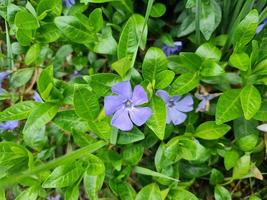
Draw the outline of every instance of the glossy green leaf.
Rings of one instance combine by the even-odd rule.
[[[152,7],[150,15],[152,17],[156,17],[154,18],[160,17],[164,15],[166,11],[166,6],[164,4],[160,3],[155,3]]]
[[[224,74],[224,69],[216,62],[212,60],[207,60],[203,61],[203,62],[201,66],[201,70],[200,74],[205,77],[207,77],[220,76]]]
[[[136,145],[131,145],[126,148],[123,152],[123,158],[125,162],[126,163],[127,163],[131,165],[137,165],[138,163],[142,158],[144,152],[144,148],[140,145],[134,144]]]
[[[80,117],[86,120],[94,120],[97,116],[100,110],[100,109],[97,96],[86,88],[82,87],[75,87],[74,98],[74,105],[76,114]]]
[[[251,167],[250,160],[250,155],[246,154],[240,158],[237,162],[233,169],[233,176],[232,174],[233,179],[238,179],[242,178],[247,175],[248,175],[249,172]]]
[[[248,55],[246,53],[242,52],[243,53],[233,53],[230,57],[229,61],[231,66],[232,66],[241,70],[244,71],[248,70],[250,67],[250,59]]]
[[[5,121],[20,120],[28,118],[28,117],[32,111],[32,110],[39,104],[33,101],[24,101],[13,105],[10,107],[5,109],[4,111],[0,112],[0,121]]]
[[[94,27],[95,32],[99,32],[102,29],[103,25],[103,21],[102,10],[101,8],[97,8],[95,9],[91,12],[89,16],[89,20],[92,25],[93,27],[94,25]]]
[[[166,108],[165,104],[162,99],[156,96],[153,96],[151,100],[152,115],[149,119],[146,124],[155,134],[160,140],[162,140],[164,139],[166,123]]]
[[[83,169],[81,165],[77,162],[71,164],[62,165],[54,169],[53,171],[47,178],[43,183],[42,186],[44,188],[61,188],[73,185],[80,177],[82,175],[83,171]]]
[[[117,143],[120,144],[130,144],[144,139],[145,138],[144,133],[141,132],[138,128],[134,127],[131,131],[124,132],[120,132],[118,138]]]
[[[158,48],[152,47],[150,47],[145,56],[144,61],[142,65],[142,73],[145,80],[149,80],[152,83],[156,81],[156,76],[161,72],[165,70],[167,70],[167,65],[168,61],[166,56],[162,50]]]
[[[86,172],[83,179],[84,181],[84,186],[86,193],[89,198],[93,200],[97,200],[98,198],[98,193],[99,191],[102,187],[104,181],[105,175],[106,174],[102,174],[97,176],[88,175]]]
[[[22,29],[26,29],[33,30],[38,28],[39,27],[39,23],[37,19],[29,12],[24,10],[22,10],[18,12],[17,13],[15,17],[15,24],[17,28]]]
[[[30,187],[22,192],[17,196],[15,200],[36,200],[39,195],[39,191],[40,189],[38,185]]]
[[[194,88],[198,86],[199,82],[199,78],[197,73],[192,74],[190,73],[186,73],[181,75],[172,83],[170,91],[170,95],[174,96],[175,95],[182,95],[187,93],[194,89]]]
[[[71,186],[67,188],[65,192],[64,199],[73,200],[77,200],[79,197],[79,184],[76,185],[72,186]]]
[[[153,183],[154,184],[145,185],[147,186],[143,187],[137,195],[136,198],[136,200],[162,200],[159,187],[157,184]]]
[[[218,139],[225,135],[231,128],[231,127],[225,124],[218,125],[213,121],[208,121],[201,124],[201,125],[197,127],[195,134],[195,138],[196,137],[203,139],[210,140]]]
[[[170,192],[170,196],[175,199],[184,200],[199,200],[194,194],[182,188],[177,188],[179,189],[176,189]]]
[[[216,122],[217,124],[221,124],[225,122],[227,122],[240,117],[242,114],[242,109],[240,100],[240,96],[241,90],[237,89],[232,89],[223,93],[220,97],[217,103],[216,110]]]
[[[198,55],[204,58],[211,59],[216,60],[214,61],[219,61],[222,55],[222,53],[220,49],[219,49],[211,43],[205,43],[203,44],[197,48],[196,53]]]
[[[24,127],[23,132],[23,133],[28,134],[35,134],[35,131],[40,130],[40,128],[44,126],[53,119],[53,118],[56,114],[59,108],[60,107],[56,104],[48,103],[42,103],[33,109],[28,118]]]
[[[226,169],[227,170],[228,170],[234,167],[238,161],[240,157],[239,153],[236,150],[232,149],[233,150],[226,151],[224,155],[224,165]]]
[[[126,57],[122,58],[112,64],[112,68],[122,77],[124,77],[129,69],[131,68],[131,59],[129,57]]]
[[[215,187],[214,196],[215,196],[215,200],[231,200],[232,198],[231,199],[231,194],[225,187],[218,185]]]
[[[53,73],[53,66],[51,65],[42,70],[42,71],[37,82],[37,87],[40,94],[43,99],[46,100],[48,99],[51,92],[54,86]]]
[[[46,0],[41,0],[38,4],[37,8],[37,12],[38,16],[49,14],[51,14],[53,16],[59,16],[61,14],[62,10],[62,1],[58,0],[52,0],[54,1]]]
[[[235,30],[233,36],[233,41],[234,45],[238,48],[241,48],[248,44],[253,38],[256,32],[259,20],[259,15],[257,10],[255,9],[253,10],[251,10],[248,14],[240,23]]]
[[[37,43],[35,44],[33,44],[29,49],[26,54],[25,59],[25,64],[28,65],[29,65],[36,61],[39,56],[40,56],[40,52],[41,48],[39,44]]]
[[[242,89],[240,97],[242,108],[244,113],[245,119],[249,120],[250,119],[257,113],[261,106],[261,96],[257,88],[252,85],[248,85]]]
[[[156,83],[155,88],[158,89],[162,89],[166,88],[170,85],[174,78],[175,74],[173,71],[169,70],[165,70],[160,72],[156,75]]]
[[[96,41],[96,33],[92,30],[88,30],[84,24],[80,21],[78,17],[72,16],[61,16],[55,18],[54,22],[60,31],[69,39],[74,42],[84,44],[90,43]]]

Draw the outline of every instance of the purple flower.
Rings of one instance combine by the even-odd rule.
[[[183,46],[181,41],[177,41],[175,42],[174,42],[173,46],[165,45],[162,47],[162,49],[165,53],[168,57],[169,56],[177,53],[181,51],[182,50],[182,46]]]
[[[158,90],[156,93],[157,96],[161,97],[166,104],[167,116],[166,120],[167,124],[170,124],[171,122],[175,125],[178,125],[182,123],[186,120],[187,116],[185,113],[185,112],[189,112],[193,110],[193,99],[191,95],[188,95],[184,97],[178,96],[174,96],[170,97],[166,91],[162,90]]]
[[[198,106],[196,110],[196,112],[203,112],[208,111],[209,107],[210,101],[211,100],[215,98],[221,94],[215,93],[216,94],[212,94],[202,95],[198,93],[195,94],[195,95],[197,99],[201,100],[201,101]]]
[[[148,102],[148,98],[146,93],[142,86],[140,85],[135,86],[133,93],[132,88],[129,81],[125,81],[117,84],[112,87],[112,92],[118,95],[116,96],[106,96],[104,99],[104,106],[106,115],[110,115],[114,114],[111,121],[111,125],[119,129],[125,131],[130,131],[133,127],[133,123],[138,126],[142,125],[148,120],[152,113],[151,108],[147,107],[138,107],[141,105]]]
[[[19,122],[17,121],[8,121],[0,123],[0,129],[3,130],[7,130],[5,131],[12,130],[13,130],[19,126]]]
[[[265,18],[259,25],[256,30],[257,35],[258,34],[262,31],[265,26],[267,22],[267,18]]]
[[[34,94],[32,98],[37,102],[39,102],[43,103],[44,102],[38,92],[34,91]]]
[[[72,7],[75,3],[75,0],[62,0],[63,5],[68,8]]]
[[[4,80],[10,73],[11,72],[5,71],[1,72],[0,73],[0,94],[4,92],[4,89],[2,88],[2,84]]]

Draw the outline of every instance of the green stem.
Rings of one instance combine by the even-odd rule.
[[[9,68],[9,69],[13,69],[14,63],[13,59],[13,55],[11,45],[9,34],[9,31],[7,22],[5,19],[5,25],[6,37],[7,53],[7,61]]]
[[[106,145],[107,144],[103,141],[99,141],[97,142],[89,145],[79,149],[71,152],[63,156],[44,164],[42,164],[34,168],[26,170],[24,173],[22,173],[15,175],[10,176],[0,180],[0,189],[4,188],[17,182],[22,179],[32,175],[34,175],[46,170],[49,170],[58,166],[62,165],[66,163],[70,163],[73,161],[82,157],[86,154],[94,152]]]

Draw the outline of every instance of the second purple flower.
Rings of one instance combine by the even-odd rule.
[[[130,131],[133,127],[133,123],[138,126],[142,125],[148,120],[152,113],[151,108],[147,107],[139,107],[141,105],[148,102],[148,98],[144,88],[140,85],[135,86],[133,92],[131,86],[130,81],[125,81],[117,84],[112,87],[112,92],[118,95],[116,96],[106,96],[104,99],[104,107],[106,115],[110,115],[114,114],[111,121],[111,125],[119,129],[125,131]]]
[[[185,112],[189,112],[193,110],[193,99],[191,95],[188,95],[182,98],[181,96],[174,96],[170,97],[166,91],[162,90],[158,90],[156,94],[158,96],[166,103],[167,118],[166,119],[167,124],[170,124],[171,122],[175,125],[178,125],[182,123],[186,120],[187,116],[185,113]]]

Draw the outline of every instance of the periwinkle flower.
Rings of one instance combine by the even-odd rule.
[[[17,121],[8,121],[0,123],[0,129],[3,130],[8,131],[9,130],[13,130],[19,126],[19,122]]]
[[[193,99],[191,95],[188,95],[184,97],[178,96],[172,96],[170,97],[166,91],[162,90],[158,90],[156,93],[156,95],[160,97],[165,102],[166,106],[167,116],[166,120],[167,124],[170,124],[172,122],[174,125],[178,125],[182,123],[186,120],[187,116],[185,113],[193,110]]]
[[[34,91],[34,94],[32,98],[34,99],[34,101],[43,103],[44,102],[41,97],[37,91]]]
[[[1,72],[0,73],[0,93],[3,93],[4,91],[3,87],[2,89],[2,84],[4,80],[10,73],[11,72],[5,71]]]
[[[168,45],[164,45],[162,48],[162,49],[166,55],[167,56],[169,56],[177,53],[181,51],[183,46],[181,41],[178,41],[174,42],[173,46]]]
[[[72,7],[75,3],[75,0],[62,0],[63,5],[68,8]]]
[[[145,91],[141,85],[135,85],[133,92],[131,86],[130,81],[124,81],[117,84],[112,87],[112,92],[118,96],[106,96],[104,99],[104,106],[105,112],[107,116],[114,114],[111,121],[111,125],[119,129],[125,131],[130,131],[133,127],[133,123],[138,126],[142,125],[148,120],[152,113],[151,108],[147,107],[139,107],[141,105],[148,102],[148,98]]]
[[[208,111],[209,107],[210,101],[211,100],[219,96],[221,94],[216,93],[212,94],[201,95],[203,94],[196,93],[195,95],[197,99],[201,100],[201,101],[198,105],[197,110],[196,108],[196,112],[203,112]]]
[[[256,30],[256,33],[259,34],[263,29],[267,23],[267,18],[265,18],[259,25]]]

